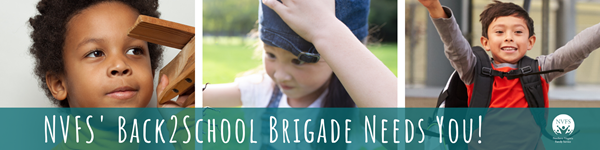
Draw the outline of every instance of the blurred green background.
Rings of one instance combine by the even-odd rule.
[[[255,57],[254,54],[255,45],[259,40],[248,35],[252,29],[257,28],[256,22],[258,17],[258,12],[259,0],[203,0],[203,82],[209,82],[213,84],[220,83],[228,83],[233,82],[236,77],[242,73],[258,67],[263,64],[260,56]],[[397,1],[393,0],[372,0],[369,17],[370,35],[368,47],[397,77]]]

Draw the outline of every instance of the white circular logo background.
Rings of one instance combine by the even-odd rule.
[[[569,135],[573,133],[574,129],[575,126],[574,121],[569,115],[565,114],[561,114],[557,116],[556,116],[553,121],[552,124],[552,128],[555,134],[558,135],[565,134],[569,134]]]

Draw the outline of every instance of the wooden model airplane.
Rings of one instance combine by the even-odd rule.
[[[169,84],[162,92],[158,94],[158,105],[164,104],[168,102],[177,95],[185,95],[190,94],[182,106],[187,106],[195,102],[195,50],[195,27],[185,25],[156,18],[144,15],[140,15],[137,19],[135,24],[130,30],[128,36],[161,45],[172,47],[177,49],[181,49],[180,53],[160,71],[159,78],[165,73],[169,79]]]

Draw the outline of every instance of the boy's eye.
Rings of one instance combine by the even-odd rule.
[[[127,50],[126,54],[133,55],[141,55],[143,52],[143,50],[139,48],[132,48],[128,50]]]
[[[516,31],[516,33],[524,33],[521,31]]]
[[[272,53],[268,52],[266,53],[268,58],[274,59],[277,57]]]
[[[292,59],[291,62],[295,65],[303,65],[305,62],[298,59]]]
[[[86,55],[86,57],[101,57],[106,55],[102,52],[103,51],[98,50],[95,50]]]
[[[503,31],[495,31],[495,33],[503,33]]]

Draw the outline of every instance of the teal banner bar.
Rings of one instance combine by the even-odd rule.
[[[159,108],[1,108],[0,139],[0,149],[183,149],[250,149],[254,150],[265,149],[414,149],[420,150],[449,149],[594,149],[600,146],[600,108],[558,108],[542,109],[506,108],[355,108],[191,108],[183,109]]]

